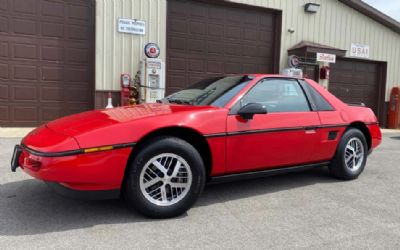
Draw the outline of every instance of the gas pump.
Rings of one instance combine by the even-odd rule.
[[[129,74],[121,74],[121,94],[120,98],[121,102],[121,106],[125,106],[130,104],[130,86],[131,78]]]
[[[140,78],[140,102],[143,103],[143,102],[152,103],[164,98],[165,92],[165,65],[162,60],[157,58],[159,54],[159,46],[153,43],[148,43],[145,48],[145,53],[147,57],[141,61],[140,68],[141,75]]]

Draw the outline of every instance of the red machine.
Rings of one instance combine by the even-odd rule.
[[[394,87],[391,92],[390,99],[388,115],[388,128],[390,128],[395,129],[400,127],[400,99],[399,101],[400,93],[400,88],[398,87]]]
[[[125,106],[130,104],[130,88],[131,76],[128,74],[121,74],[121,106]]]
[[[325,67],[321,67],[320,72],[320,79],[323,80],[329,80],[330,71],[330,67],[328,66],[323,66]]]

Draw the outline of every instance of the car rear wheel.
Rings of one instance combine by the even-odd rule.
[[[354,128],[350,128],[345,132],[340,141],[334,158],[329,166],[331,173],[336,177],[340,179],[348,180],[355,179],[361,174],[364,169],[366,162],[367,158],[368,148],[366,140],[364,134],[359,130]]]
[[[192,145],[185,141],[178,138],[170,137],[160,137],[147,142],[133,160],[128,171],[124,196],[127,201],[134,209],[147,216],[155,218],[167,218],[177,216],[185,212],[194,204],[204,187],[205,181],[205,171],[202,159],[199,153]]]

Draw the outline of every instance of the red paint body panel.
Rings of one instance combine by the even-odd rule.
[[[294,130],[260,133],[237,135],[227,137],[227,172],[231,173],[256,170],[268,168],[306,163],[312,161],[311,157],[311,153],[317,150],[319,141],[318,133],[316,129],[307,131],[303,128],[298,130]],[[245,121],[235,115],[228,116],[227,123],[227,133],[260,130],[270,130],[301,127],[316,127],[320,125],[318,114],[315,112],[297,112],[295,113],[273,113],[266,115],[255,116],[253,120]]]
[[[54,131],[50,129],[44,125],[32,131],[22,140],[25,145],[30,145],[30,149],[31,148],[38,151],[47,152],[54,152],[70,150],[78,149],[79,147],[78,143],[73,137],[64,135],[60,133]]]
[[[139,142],[148,134],[163,128],[178,127],[185,127],[205,136],[212,154],[211,176],[318,162],[330,160],[335,153],[337,145],[347,126],[354,122],[366,123],[372,138],[372,149],[381,143],[381,133],[375,116],[369,108],[348,106],[317,84],[311,80],[305,80],[314,88],[334,107],[333,111],[286,113],[272,113],[264,115],[256,115],[253,120],[246,121],[235,115],[229,115],[230,108],[250,89],[260,80],[267,77],[283,77],[278,75],[255,75],[254,79],[223,107],[156,104],[147,104],[104,110],[90,111],[56,120],[31,132],[23,139],[22,144],[30,149],[46,153],[80,150],[96,147]],[[19,162],[24,171],[36,178],[48,181],[58,182],[70,188],[80,190],[104,190],[120,188],[132,147],[67,156],[49,157],[37,156],[24,150]],[[338,135],[333,139],[328,139],[328,134],[335,130]],[[33,165],[38,162],[42,165],[38,168]]]
[[[126,148],[116,150],[60,157],[42,157],[33,155],[24,150],[19,160],[21,166],[25,172],[34,177],[46,181],[57,182],[75,190],[96,190],[119,189],[122,182],[127,161],[132,149],[130,148]],[[42,162],[42,165],[39,170],[31,167],[27,166],[26,162],[27,158]]]

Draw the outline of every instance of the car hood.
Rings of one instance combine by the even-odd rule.
[[[213,108],[208,106],[199,106],[181,105],[163,104],[153,103],[151,104],[144,104],[120,107],[111,109],[89,111],[65,117],[48,123],[46,126],[57,133],[61,133],[68,136],[76,136],[87,132],[106,127],[141,119],[157,116],[162,116],[171,115],[175,113],[190,112]]]

